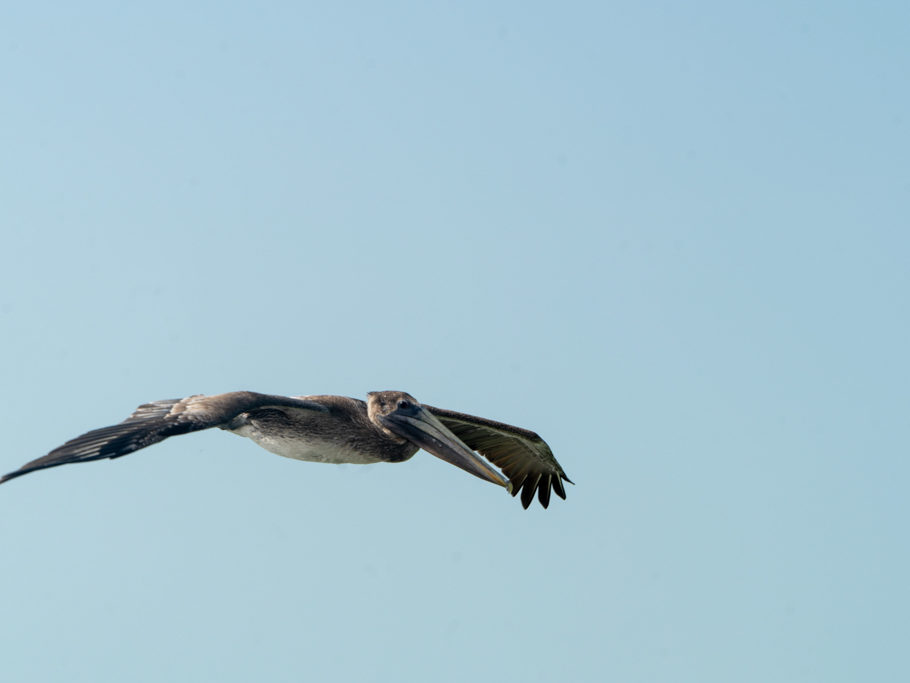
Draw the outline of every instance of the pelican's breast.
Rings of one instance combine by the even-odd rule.
[[[299,460],[330,463],[370,464],[379,462],[406,459],[401,457],[391,457],[387,450],[394,446],[385,439],[364,419],[359,419],[359,413],[335,411],[329,413],[298,409],[281,406],[263,408],[238,415],[226,428],[236,434],[249,438],[268,451],[282,456]],[[418,449],[407,444],[406,449],[412,454]]]
[[[257,420],[252,420],[228,431],[249,438],[265,449],[278,455],[299,460],[339,464],[343,463],[360,464],[370,464],[383,461],[378,455],[353,446],[343,440],[327,439],[320,435],[311,435],[264,428]]]

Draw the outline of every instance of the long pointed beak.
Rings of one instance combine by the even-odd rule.
[[[505,477],[466,445],[434,416],[420,405],[406,413],[397,411],[380,418],[384,425],[399,436],[407,439],[433,455],[482,479],[511,489],[511,485]]]

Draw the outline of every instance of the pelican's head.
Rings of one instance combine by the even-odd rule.
[[[398,391],[377,391],[367,393],[367,406],[369,419],[375,424],[381,427],[386,427],[380,420],[381,417],[388,416],[398,410],[407,411],[413,409],[415,406],[420,407],[420,403],[412,396],[406,392]]]
[[[369,419],[385,433],[390,436],[404,439],[445,461],[488,481],[509,488],[508,480],[485,460],[479,456],[446,427],[428,410],[409,394],[399,391],[368,392],[367,406]]]

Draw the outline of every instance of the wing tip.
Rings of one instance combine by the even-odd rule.
[[[520,500],[524,509],[528,509],[534,500],[535,494],[544,510],[548,508],[552,492],[565,501],[567,497],[565,488],[562,484],[563,480],[575,485],[561,470],[559,473],[547,474],[535,476],[519,475],[510,480],[508,490],[514,498],[521,492]]]
[[[0,477],[0,485],[6,482],[32,472],[39,468],[29,467],[26,465],[19,469],[8,473]]]

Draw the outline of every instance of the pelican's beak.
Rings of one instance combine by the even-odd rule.
[[[512,489],[505,477],[465,444],[426,409],[418,405],[411,405],[405,410],[400,409],[379,418],[384,426],[396,434],[406,439],[439,458],[485,480]]]

